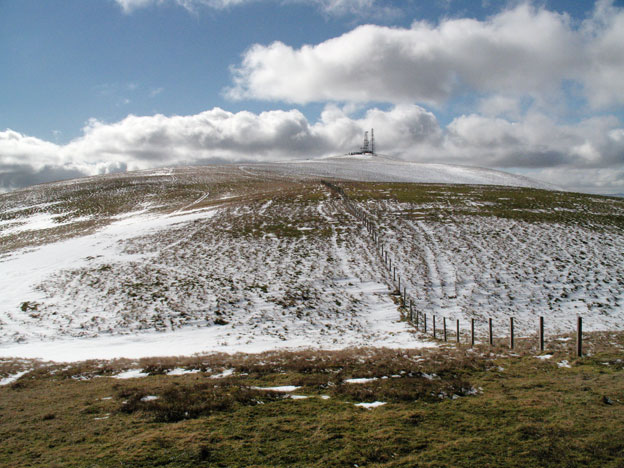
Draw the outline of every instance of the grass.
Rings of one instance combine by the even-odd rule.
[[[624,466],[624,333],[592,334],[586,336],[588,358],[573,358],[573,341],[549,340],[550,359],[537,360],[530,340],[518,339],[516,352],[511,355],[500,338],[496,347],[444,347],[434,350],[353,349],[342,351],[273,352],[256,355],[214,355],[56,364],[21,360],[0,360],[0,378],[31,370],[11,385],[0,386],[0,466],[84,467],[307,466],[371,466],[398,467],[429,466]],[[55,193],[43,190],[41,200],[60,202],[51,211],[99,218],[79,228],[89,229],[148,201],[162,211],[229,203],[293,205],[301,215],[295,220],[270,214],[246,218],[238,225],[222,227],[229,235],[290,237],[327,236],[332,232],[310,208],[328,195],[316,182],[257,181],[230,174],[229,178],[198,173],[181,184],[166,176],[137,178],[132,184],[105,177],[93,184],[69,186]],[[350,197],[365,206],[368,200],[390,199],[419,205],[400,216],[453,220],[462,215],[502,217],[527,221],[578,224],[594,229],[624,228],[624,202],[613,198],[528,189],[452,185],[341,183]],[[7,238],[0,252],[80,233],[77,227],[62,226],[48,231]],[[145,282],[138,275],[128,287],[136,297],[164,286]],[[129,368],[140,368],[150,376],[122,381],[111,377]],[[296,393],[309,398],[293,399],[286,394],[256,388],[297,385]],[[305,290],[300,296],[283,297],[285,308],[307,298]],[[176,377],[166,373],[177,367],[201,371]],[[369,411],[355,403],[381,401],[387,404]],[[26,301],[20,306],[24,312],[37,313],[37,303]],[[19,194],[6,194],[2,199],[8,209]],[[371,378],[367,383],[348,383],[348,378]],[[229,377],[212,378],[228,369],[235,371]],[[7,210],[1,219],[14,219],[16,212]],[[102,265],[96,276],[114,268]],[[267,293],[266,283],[252,286]],[[193,205],[206,191],[211,195]],[[570,368],[557,365],[569,360]]]
[[[270,352],[257,355],[215,355],[74,363],[69,365],[21,361],[2,361],[0,371],[4,376],[23,368],[36,368],[12,384],[0,388],[0,466],[186,467],[203,466],[549,466],[621,466],[624,455],[624,358],[622,334],[595,334],[586,339],[591,357],[574,359],[566,342],[551,348],[552,358],[539,361],[529,349],[510,355],[502,347],[444,348],[429,350],[356,349],[337,351]],[[110,377],[128,368],[142,368],[149,377],[121,381]],[[283,393],[256,389],[284,385],[300,386],[294,393],[308,399],[292,399]],[[177,366],[201,371],[174,377],[165,373]],[[386,405],[370,410],[357,407],[353,403],[383,401]],[[353,377],[377,378],[365,383],[347,383]],[[229,377],[211,378],[226,369],[235,371]],[[571,368],[557,366],[565,358],[570,362]]]
[[[425,219],[453,221],[458,215],[490,216],[532,222],[575,224],[595,229],[612,228],[624,229],[624,202],[621,198],[526,188],[491,186],[396,183],[362,183],[350,182],[341,184],[349,197],[356,201],[365,203],[369,200],[391,200],[422,205],[418,212],[406,212],[405,215]]]
[[[0,254],[21,248],[41,245],[79,235],[85,235],[109,224],[115,216],[130,212],[148,209],[152,212],[166,213],[178,210],[203,208],[274,200],[284,203],[316,201],[326,196],[318,183],[289,180],[265,174],[261,177],[250,177],[242,173],[234,166],[209,166],[190,168],[177,168],[174,175],[115,174],[84,179],[60,185],[46,184],[0,195],[0,221],[21,222],[38,213],[49,213],[59,225],[34,231],[27,231],[4,235],[0,247]],[[297,230],[279,222],[271,229],[279,234],[299,235]]]

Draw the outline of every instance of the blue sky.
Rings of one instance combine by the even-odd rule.
[[[523,173],[573,189],[607,193],[624,191],[624,87],[624,56],[617,46],[624,37],[624,2],[517,2],[338,0],[70,0],[55,2],[28,0],[0,0],[0,189],[6,190],[55,178],[161,166],[216,161],[264,160],[317,156],[347,151],[359,142],[363,128],[375,127],[379,145],[387,154],[408,160],[479,165]]]

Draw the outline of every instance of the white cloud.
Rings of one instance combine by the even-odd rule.
[[[245,4],[271,1],[283,4],[309,4],[317,8],[322,12],[328,15],[336,16],[351,15],[359,17],[368,17],[396,15],[398,11],[398,8],[376,6],[376,0],[115,0],[126,14],[129,14],[136,10],[153,6],[168,4],[173,4],[184,8],[191,12],[195,12],[201,7],[221,10]]]
[[[594,175],[602,186],[619,186],[624,193],[624,129],[618,119],[611,117],[590,118],[576,125],[560,125],[541,114],[533,113],[516,122],[497,117],[487,117],[474,114],[457,117],[444,129],[433,114],[415,104],[400,104],[388,110],[368,109],[360,119],[349,115],[349,109],[328,104],[317,122],[311,123],[298,110],[265,112],[258,114],[246,112],[233,113],[217,108],[189,116],[131,116],[110,125],[93,119],[86,125],[82,136],[65,145],[58,145],[9,130],[0,133],[0,186],[11,188],[62,178],[165,166],[201,164],[211,161],[230,162],[306,158],[349,152],[359,147],[364,130],[374,128],[380,153],[413,161],[461,164],[545,172],[549,181],[569,187],[575,178],[564,178],[565,171],[585,172],[588,181]]]
[[[624,103],[624,20],[624,10],[603,1],[598,4],[593,16],[580,27],[574,27],[568,16],[523,3],[483,21],[471,19],[446,19],[435,25],[424,22],[415,22],[410,29],[368,25],[360,26],[343,35],[315,45],[308,45],[295,49],[280,42],[264,45],[254,45],[246,52],[240,65],[232,69],[234,86],[227,90],[228,96],[235,99],[249,98],[302,103],[321,101],[390,102],[394,103],[415,102],[439,105],[451,97],[467,92],[540,96],[558,92],[563,80],[573,80],[581,84],[589,102],[596,106],[617,105]]]
[[[519,98],[502,95],[491,95],[482,99],[478,106],[480,113],[489,117],[505,117],[512,120],[519,119],[522,113],[521,104]]]
[[[499,118],[486,117],[473,114],[456,118],[447,126],[443,143],[437,147],[429,149],[433,157],[461,164],[503,168],[541,168],[558,167],[586,169],[624,168],[624,138],[618,138],[622,131],[619,120],[614,117],[591,118],[574,125],[562,125],[541,114],[531,114],[518,123]]]

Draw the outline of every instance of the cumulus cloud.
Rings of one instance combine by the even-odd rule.
[[[349,152],[359,147],[364,130],[375,128],[379,153],[416,162],[450,163],[503,168],[543,174],[548,181],[565,186],[594,179],[603,187],[624,187],[624,129],[615,117],[593,117],[574,125],[561,125],[541,114],[531,114],[519,121],[473,114],[458,117],[442,128],[433,113],[415,104],[400,104],[386,110],[372,108],[356,119],[350,112],[352,108],[326,105],[318,121],[312,123],[298,110],[264,112],[257,114],[246,112],[233,113],[217,108],[189,116],[131,116],[110,125],[93,119],[85,127],[82,136],[62,146],[8,130],[0,133],[0,184],[5,190],[63,178],[167,166],[202,164],[208,162],[267,161],[308,158]],[[566,171],[576,174],[584,173],[586,178],[565,178]]]
[[[240,65],[232,68],[234,85],[225,92],[233,99],[251,98],[299,103],[318,101],[390,102],[394,103],[417,102],[438,106],[451,97],[470,92],[539,96],[559,91],[564,79],[580,83],[589,103],[597,107],[624,104],[624,47],[624,9],[615,7],[608,0],[600,0],[593,15],[580,25],[574,25],[568,15],[522,3],[482,21],[471,19],[446,19],[435,25],[418,20],[409,28],[396,28],[373,25],[364,25],[333,39],[295,49],[281,42],[252,46],[244,55]]]
[[[590,118],[574,125],[560,125],[542,114],[533,114],[518,122],[472,114],[454,119],[447,127],[443,144],[435,150],[440,151],[440,157],[460,163],[469,164],[474,161],[483,166],[505,168],[536,168],[559,167],[598,169],[621,167],[624,163],[624,141],[619,120],[614,117]]]

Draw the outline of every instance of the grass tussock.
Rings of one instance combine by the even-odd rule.
[[[244,354],[157,358],[58,364],[30,361],[2,362],[1,372],[12,374],[25,369],[32,369],[14,383],[0,387],[0,466],[134,466],[192,467],[197,466],[385,466],[575,466],[618,467],[624,457],[624,346],[622,333],[586,334],[587,357],[575,358],[568,341],[551,342],[546,359],[537,359],[535,349],[507,351],[504,346],[447,347],[425,350],[360,349],[333,351],[283,351],[249,355]],[[142,369],[146,377],[123,380],[112,377],[130,369]],[[298,387],[292,393],[261,389],[286,385]],[[357,407],[355,403],[385,402],[374,410]],[[174,369],[198,372],[169,375]]]
[[[157,422],[173,422],[207,416],[215,412],[233,411],[235,406],[253,406],[280,399],[284,396],[276,392],[263,391],[232,385],[224,384],[218,385],[202,382],[185,385],[170,385],[161,390],[156,398],[148,394],[147,389],[134,387],[123,388],[118,391],[117,397],[123,401],[118,411],[128,414],[138,413],[147,415]]]

